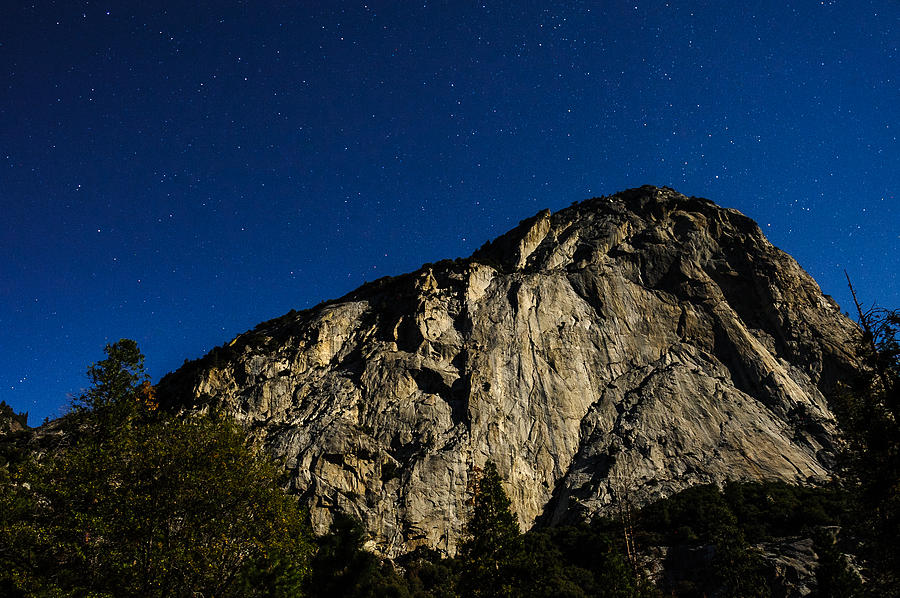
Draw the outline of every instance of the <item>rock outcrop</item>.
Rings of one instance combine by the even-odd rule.
[[[452,554],[463,531],[471,472],[489,459],[496,462],[523,528],[602,513],[622,498],[639,504],[696,484],[736,479],[775,479],[804,483],[828,479],[833,457],[834,421],[822,393],[852,370],[854,326],[791,257],[771,245],[754,222],[736,211],[664,188],[645,187],[576,204],[555,214],[545,210],[466,258],[426,265],[416,272],[370,283],[340,299],[269,321],[162,380],[159,394],[188,407],[218,406],[246,421],[290,470],[292,488],[307,500],[315,529],[325,532],[336,509],[353,514],[367,526],[374,550],[391,557],[423,544]]]

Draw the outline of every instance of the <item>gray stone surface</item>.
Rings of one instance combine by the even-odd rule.
[[[496,462],[523,528],[604,512],[622,495],[638,504],[696,484],[737,479],[823,480],[830,476],[835,424],[822,393],[851,370],[854,326],[791,257],[771,245],[752,221],[740,213],[663,188],[644,187],[605,198],[591,199],[554,214],[544,211],[465,259],[426,265],[416,272],[371,283],[340,299],[267,322],[162,380],[160,394],[196,405],[222,407],[248,423],[290,470],[292,487],[308,501],[315,530],[325,532],[336,509],[350,513],[364,521],[376,551],[391,557],[421,544],[454,553],[466,516],[470,472],[490,459]]]

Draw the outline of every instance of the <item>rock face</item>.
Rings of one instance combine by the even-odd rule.
[[[368,284],[340,299],[267,322],[167,377],[160,383],[160,395],[179,402],[220,407],[249,423],[290,471],[293,489],[305,496],[316,531],[325,532],[336,509],[353,514],[367,526],[374,550],[391,557],[423,544],[453,554],[465,524],[470,473],[491,458],[497,465],[523,528],[601,513],[623,498],[639,504],[696,484],[736,479],[822,480],[830,475],[834,427],[823,393],[853,368],[852,339],[856,328],[793,259],[767,242],[757,225],[738,212],[664,188],[643,187],[609,197],[592,199],[555,213],[541,212],[465,259],[426,265],[416,272]]]

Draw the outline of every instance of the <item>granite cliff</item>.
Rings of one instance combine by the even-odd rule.
[[[606,511],[622,498],[639,504],[696,484],[734,479],[773,479],[812,484],[830,477],[835,439],[833,418],[823,395],[855,366],[851,341],[856,327],[791,257],[770,244],[755,223],[738,212],[664,188],[645,187],[589,200],[554,213],[543,211],[466,258],[426,265],[413,273],[369,283],[343,298],[266,322],[160,381],[160,396],[179,407],[224,409],[244,421],[289,468],[292,489],[306,498],[315,530],[325,532],[336,509],[356,515],[369,530],[373,550],[391,557],[423,544],[453,554],[463,529],[471,472],[489,459],[496,461],[523,529]]]

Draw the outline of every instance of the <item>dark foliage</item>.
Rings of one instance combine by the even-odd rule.
[[[771,482],[735,482],[727,484],[723,490],[714,485],[695,486],[646,507],[640,512],[639,541],[645,544],[677,545],[682,544],[713,543],[719,537],[740,533],[748,542],[757,543],[777,537],[809,534],[815,528],[827,525],[842,525],[848,506],[848,495],[838,487],[803,487],[775,481]]]
[[[682,596],[713,594],[733,596],[777,596],[783,591],[776,583],[753,544],[791,536],[811,537],[824,526],[838,526],[844,524],[848,507],[848,494],[836,487],[819,488],[795,486],[780,482],[748,483],[728,483],[722,491],[715,485],[693,487],[644,508],[639,514],[637,540],[639,545],[663,545],[671,547],[666,567],[670,574],[664,581],[664,590]]]
[[[814,534],[815,550],[818,556],[818,562],[816,570],[817,595],[821,598],[859,598],[864,596],[864,587],[858,574],[852,570],[844,553],[840,548],[836,529],[819,528]]]
[[[323,598],[337,596],[352,598],[399,596],[408,596],[405,585],[395,572],[389,561],[383,561],[371,553],[363,549],[365,538],[363,527],[358,521],[346,515],[338,514],[333,522],[329,533],[317,539],[317,551],[312,563],[312,571],[307,589],[309,595]]]
[[[312,547],[304,512],[278,486],[278,469],[249,444],[243,429],[224,417],[170,417],[159,413],[142,368],[143,357],[131,340],[106,347],[107,359],[92,365],[89,374],[94,384],[82,397],[57,447],[45,454],[32,454],[11,470],[0,486],[0,594],[16,596],[295,596],[300,591]]]
[[[867,585],[874,594],[900,595],[900,550],[896,541],[900,534],[900,312],[875,308],[865,311],[857,304],[861,336],[856,350],[864,365],[855,379],[839,388],[832,398],[833,409],[837,414],[846,443],[842,474],[853,496],[855,518],[851,529],[860,542],[860,555],[863,559],[869,581]]]
[[[6,472],[7,468],[17,466],[27,457],[28,453],[26,446],[27,441],[30,436],[30,430],[17,430],[0,436],[0,471]]]
[[[0,400],[0,434],[2,434],[8,426],[4,422],[13,422],[23,429],[27,428],[28,411],[19,413],[14,411],[13,408],[4,401]]]
[[[569,526],[531,531],[525,535],[525,565],[523,572],[528,595],[550,597],[554,596],[627,598],[655,595],[647,581],[635,575],[625,558],[620,539],[613,531],[617,526],[609,520],[598,520],[590,525]]]
[[[144,358],[139,349],[136,342],[130,339],[121,339],[103,349],[107,358],[88,366],[87,375],[91,383],[90,387],[77,398],[74,405],[76,411],[90,413],[93,418],[112,427],[125,421],[136,413],[141,404],[139,398],[141,386],[148,389],[149,377],[144,370]]]
[[[500,475],[495,465],[489,461],[476,480],[473,495],[473,507],[467,527],[469,536],[462,544],[454,564],[459,573],[457,587],[460,596],[492,596],[576,597],[589,596],[624,598],[652,595],[650,585],[638,577],[626,562],[620,540],[613,531],[616,527],[610,520],[600,519],[589,525],[543,529],[521,534],[516,517],[510,510],[510,501],[503,490]]]
[[[421,548],[400,558],[399,563],[405,571],[405,578],[410,596],[417,598],[452,598],[458,596],[456,589],[458,585],[458,569],[454,560],[443,558],[439,552],[429,549]]]

